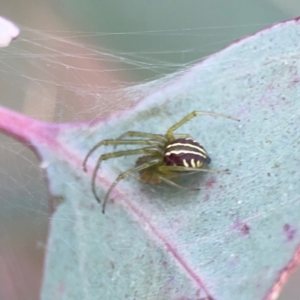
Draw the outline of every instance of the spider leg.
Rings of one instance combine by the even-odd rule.
[[[122,145],[149,145],[158,146],[160,145],[160,141],[156,140],[128,140],[110,139],[106,139],[108,140],[103,140],[99,142],[89,151],[84,159],[83,164],[83,168],[85,172],[87,171],[86,166],[87,161],[91,154],[101,146],[104,145],[115,145],[113,146]]]
[[[105,213],[105,209],[108,199],[109,196],[114,187],[116,186],[119,181],[132,174],[136,172],[140,171],[156,164],[160,162],[160,159],[155,159],[153,160],[148,162],[140,165],[129,170],[120,174],[117,178],[112,184],[108,190],[105,196],[104,201],[102,207],[102,213]]]
[[[150,138],[148,139],[158,140],[162,142],[165,142],[166,140],[165,136],[160,134],[156,134],[148,133],[137,131],[128,131],[124,133],[117,139],[122,139],[126,136],[133,137]]]
[[[164,182],[174,187],[182,189],[182,188],[185,189],[200,190],[200,188],[192,188],[179,185],[168,179],[162,176],[159,176],[160,179]]]
[[[190,135],[188,134],[174,134],[174,138],[176,139],[181,138],[191,138],[192,139]]]
[[[157,153],[157,149],[150,147],[145,147],[145,148],[130,150],[114,152],[106,154],[101,155],[97,161],[96,167],[94,169],[92,177],[92,191],[94,196],[99,203],[101,202],[101,201],[96,192],[96,176],[99,169],[102,161],[105,160],[117,157],[140,154],[153,154]]]
[[[192,173],[201,172],[218,173],[226,173],[229,171],[227,170],[221,171],[208,169],[196,168],[181,166],[167,166],[163,165],[163,166],[158,167],[158,170],[162,173],[166,173],[167,171],[176,172],[194,172]]]
[[[184,118],[169,128],[166,135],[167,135],[168,140],[170,140],[174,139],[174,137],[173,132],[190,120],[198,115],[206,115],[222,117],[234,120],[239,121],[239,120],[232,117],[231,116],[218,113],[210,112],[198,111],[194,111],[192,112],[184,117]]]

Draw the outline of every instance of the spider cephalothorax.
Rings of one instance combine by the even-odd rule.
[[[198,115],[207,115],[218,116],[236,120],[229,116],[211,112],[206,112],[194,111],[183,118],[182,120],[170,127],[165,135],[140,132],[136,131],[129,131],[123,134],[118,139],[110,139],[101,141],[94,146],[88,153],[85,158],[83,164],[84,169],[86,172],[86,163],[91,154],[102,145],[144,145],[145,147],[138,149],[119,151],[101,155],[98,160],[93,172],[92,181],[92,191],[98,203],[102,202],[96,192],[96,176],[102,161],[112,158],[131,155],[141,155],[132,169],[120,174],[110,187],[107,192],[103,202],[102,211],[104,214],[106,204],[110,193],[119,181],[128,176],[136,172],[140,172],[140,180],[150,184],[159,184],[163,182],[175,187],[182,187],[171,180],[179,177],[183,172],[220,172],[215,170],[203,169],[203,166],[209,164],[211,160],[206,151],[199,143],[195,141],[187,134],[174,134],[173,132],[184,124],[189,120]],[[131,137],[126,139],[123,137]]]

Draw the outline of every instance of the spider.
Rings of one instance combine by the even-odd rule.
[[[211,112],[197,111],[193,111],[187,115],[168,129],[165,135],[141,132],[137,131],[130,131],[126,132],[116,139],[108,139],[98,142],[87,154],[83,162],[83,168],[86,173],[87,170],[86,165],[89,158],[94,151],[103,145],[111,145],[115,146],[122,145],[144,145],[144,148],[113,152],[101,155],[98,159],[94,169],[91,182],[93,195],[100,204],[102,202],[96,192],[96,177],[102,161],[117,157],[133,155],[143,155],[136,160],[136,165],[131,169],[121,173],[111,185],[105,195],[102,207],[102,213],[105,213],[105,209],[110,193],[119,181],[136,172],[140,172],[140,181],[151,184],[159,184],[163,182],[177,188],[184,188],[171,180],[179,178],[181,174],[186,173],[204,172],[219,173],[222,171],[213,170],[202,168],[212,162],[203,146],[191,138],[189,134],[174,134],[173,132],[191,119],[198,115],[204,115],[217,116],[239,121],[239,120],[223,114]],[[135,139],[125,139],[124,137],[137,138]]]

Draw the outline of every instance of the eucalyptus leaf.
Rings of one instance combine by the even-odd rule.
[[[37,121],[4,109],[0,110],[0,128],[7,133],[30,144],[40,157],[48,177],[50,192],[59,202],[51,221],[42,294],[42,299],[156,299],[193,300],[200,299],[231,300],[276,299],[280,290],[288,275],[298,262],[300,218],[299,151],[300,136],[299,125],[300,118],[299,53],[300,21],[292,20],[272,27],[231,45],[222,51],[178,74],[149,85],[152,92],[156,83],[158,88],[131,109],[91,123],[50,124]],[[210,168],[216,170],[230,169],[230,173],[211,174],[207,173],[185,176],[175,182],[192,188],[178,189],[164,185],[150,185],[139,182],[137,174],[121,181],[112,192],[104,214],[92,194],[91,177],[97,158],[102,154],[114,151],[113,147],[100,147],[88,162],[88,173],[83,172],[82,163],[88,151],[98,142],[104,139],[113,139],[130,130],[164,134],[169,127],[194,110],[219,112],[240,119],[240,122],[209,116],[199,116],[184,124],[177,133],[189,134],[204,146],[212,160]],[[132,156],[103,161],[96,180],[98,195],[103,199],[109,187],[119,174],[133,167],[138,157]],[[123,91],[129,94],[134,92],[135,86]],[[137,146],[123,147],[120,149],[131,149]]]

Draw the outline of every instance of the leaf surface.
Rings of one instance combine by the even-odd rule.
[[[60,202],[52,218],[47,251],[42,299],[170,299],[174,300],[195,299],[236,300],[275,299],[288,274],[298,262],[300,236],[299,133],[299,48],[300,20],[293,20],[272,27],[234,44],[167,81],[132,109],[92,123],[49,124],[36,121],[4,109],[0,110],[0,129],[31,145],[40,157],[48,176],[50,193]],[[91,175],[98,155],[113,151],[113,147],[101,147],[88,162],[88,174],[82,171],[82,162],[89,149],[102,139],[116,138],[126,131],[133,130],[164,134],[168,128],[193,110],[211,111],[228,114],[242,121],[238,123],[227,119],[204,116],[193,119],[180,128],[177,133],[188,133],[205,147],[212,159],[210,168],[218,170],[230,169],[230,174],[200,174],[183,178],[178,183],[193,187],[200,187],[201,191],[143,184],[131,177],[119,183],[112,193],[104,216],[91,191]],[[110,185],[120,173],[134,166],[137,156],[109,160],[102,164],[97,179],[97,189],[102,200]]]

